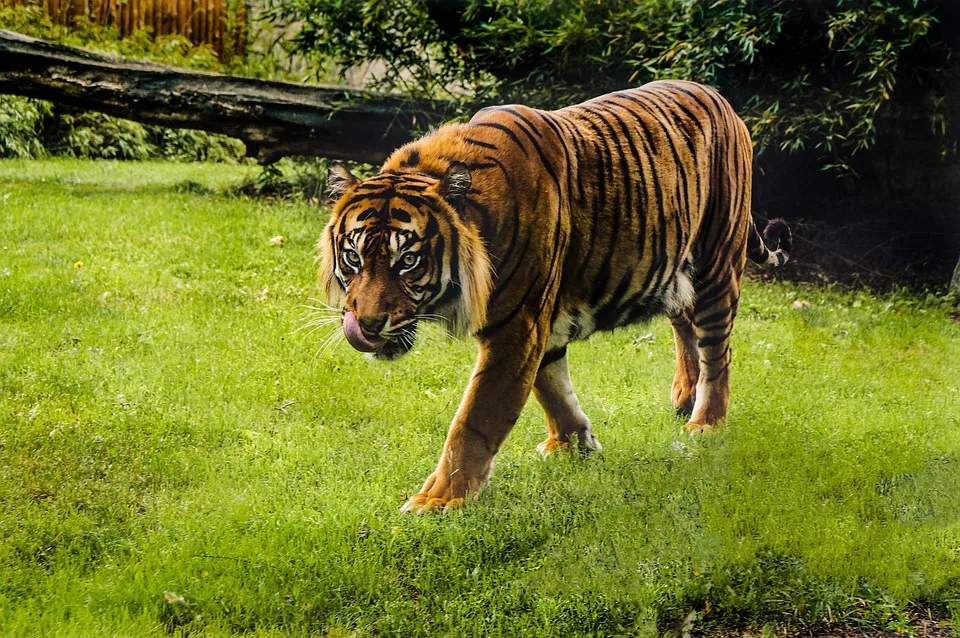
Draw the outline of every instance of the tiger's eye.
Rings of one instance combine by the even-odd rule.
[[[403,266],[408,268],[414,266],[418,260],[418,256],[412,253],[407,253],[402,258],[401,262]]]
[[[344,251],[344,258],[348,265],[356,267],[360,265],[361,261],[359,255],[354,251],[348,249]]]

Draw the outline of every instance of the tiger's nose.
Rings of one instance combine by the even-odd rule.
[[[378,336],[386,324],[388,316],[384,315],[379,317],[358,319],[358,322],[363,333],[369,337],[374,337]]]

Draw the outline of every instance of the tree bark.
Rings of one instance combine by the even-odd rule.
[[[57,104],[99,112],[147,124],[204,130],[241,139],[247,146],[247,152],[266,164],[286,155],[316,156],[379,163],[393,150],[430,126],[457,114],[449,102],[418,100],[347,90],[342,87],[304,85],[192,71],[143,62],[128,61],[0,30],[0,92],[47,100]]]

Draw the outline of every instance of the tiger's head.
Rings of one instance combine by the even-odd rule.
[[[484,323],[492,284],[490,263],[480,235],[472,225],[464,222],[463,215],[472,176],[464,164],[452,163],[439,178],[422,173],[387,171],[362,182],[341,165],[331,165],[328,179],[332,197],[337,198],[330,220],[318,241],[320,286],[330,303],[342,307],[342,328],[347,341],[356,349],[379,358],[393,359],[407,352],[414,343],[418,321],[427,318],[445,318],[455,332],[476,332]]]

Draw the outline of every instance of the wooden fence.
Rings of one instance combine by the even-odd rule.
[[[247,16],[247,0],[0,0],[3,5],[40,6],[55,23],[70,26],[83,15],[94,25],[116,27],[121,36],[125,37],[138,30],[147,29],[155,35],[182,35],[196,44],[206,44],[212,47],[222,59],[225,54],[243,54],[246,46]]]

